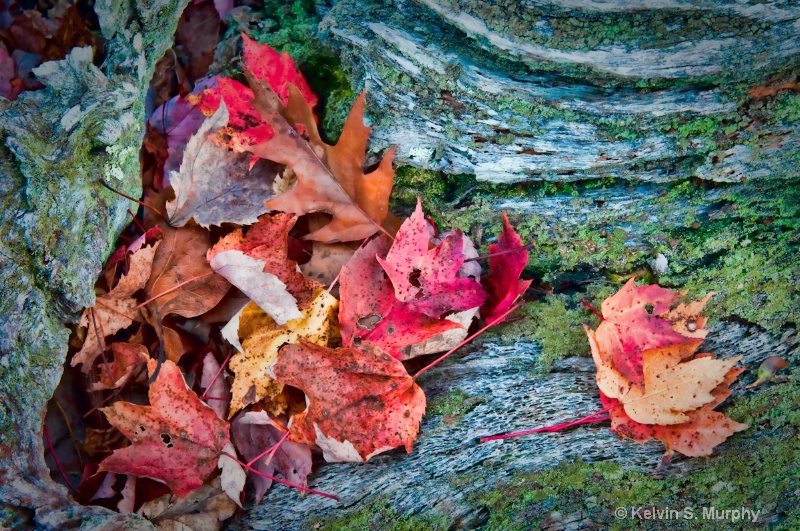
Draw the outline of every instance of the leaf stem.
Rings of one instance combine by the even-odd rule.
[[[581,301],[581,304],[587,308],[594,314],[602,321],[606,320],[605,319],[591,304],[585,301]]]
[[[602,422],[610,419],[610,415],[602,415],[618,406],[614,406],[602,409],[587,416],[577,420],[559,424],[511,433],[495,435],[481,438],[478,442],[483,443],[494,440],[498,440],[542,432],[557,432],[575,426],[583,424]]]
[[[304,487],[276,477],[261,472],[253,468],[249,465],[241,461],[236,457],[224,451],[220,455],[225,455],[239,464],[247,470],[255,474],[296,489],[336,500],[337,502],[341,501],[340,498],[334,495]]]
[[[273,458],[277,450],[280,446],[288,437],[290,431],[286,430],[280,440],[269,448],[248,462],[248,466],[251,466],[257,461],[265,455],[269,455],[269,458],[265,462],[265,464],[269,464]]]
[[[149,205],[126,194],[115,189],[109,185],[101,179],[100,184],[111,191],[121,196],[142,206],[142,207],[150,209],[166,221],[169,219],[160,211],[154,207]]]
[[[212,270],[211,272],[191,278],[180,283],[170,288],[159,294],[154,296],[135,307],[134,309],[138,309],[152,302],[165,295],[174,291],[187,284],[192,282],[210,276],[216,273]]]
[[[414,380],[430,369],[434,367],[443,361],[458,349],[472,341],[477,337],[493,326],[502,322],[505,317],[523,305],[524,302],[513,306],[505,312],[492,321],[488,323],[482,328],[472,335],[467,338],[447,352],[417,372],[413,377]]]
[[[225,366],[228,362],[232,356],[233,351],[231,351],[220,366],[219,368],[201,396],[200,397],[201,400],[207,399],[207,394],[216,380],[222,372]],[[218,398],[213,398],[216,400],[222,400],[224,399]],[[226,400],[230,402],[230,399]]]

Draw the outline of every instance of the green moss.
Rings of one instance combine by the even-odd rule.
[[[460,389],[454,389],[448,394],[442,397],[438,397],[431,400],[427,405],[426,412],[426,416],[442,416],[445,423],[450,424],[458,421],[460,417],[467,413],[477,405],[481,403],[484,399],[480,397],[472,396]]]
[[[666,477],[634,471],[612,462],[592,463],[568,462],[540,472],[516,475],[513,480],[487,492],[473,495],[472,505],[488,509],[490,516],[486,526],[490,529],[526,529],[546,525],[559,527],[560,518],[572,516],[587,520],[600,527],[666,529],[719,529],[722,524],[738,528],[741,524],[703,519],[702,508],[737,509],[744,507],[760,511],[758,523],[774,529],[796,529],[800,521],[800,512],[794,502],[800,483],[800,447],[795,440],[800,424],[800,379],[794,373],[784,383],[771,385],[737,397],[726,411],[734,420],[751,424],[749,430],[733,436],[725,446],[717,449],[714,456],[694,463],[698,468],[681,476],[675,466],[667,470]],[[698,519],[656,520],[645,521],[632,518],[615,518],[615,508],[623,507],[631,514],[633,507],[652,507],[682,511],[687,507],[693,510]]]
[[[332,520],[325,522],[309,520],[307,528],[318,529],[325,531],[369,531],[381,529],[390,529],[398,531],[425,531],[444,530],[448,529],[447,518],[442,515],[432,516],[398,515],[385,500],[377,500],[357,512],[346,513]]]

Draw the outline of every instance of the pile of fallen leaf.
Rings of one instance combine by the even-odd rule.
[[[699,315],[712,294],[708,294],[702,300],[675,305],[684,294],[653,285],[636,287],[632,278],[620,291],[601,304],[602,321],[597,330],[586,329],[594,361],[597,367],[597,382],[602,403],[609,413],[612,432],[641,443],[651,439],[662,440],[667,449],[661,466],[667,466],[674,452],[693,457],[710,455],[713,449],[734,433],[749,428],[746,424],[736,422],[713,409],[731,395],[730,385],[744,369],[733,367],[742,357],[719,360],[709,353],[696,353],[708,331],[704,327],[707,319]]]
[[[80,366],[90,398],[85,449],[93,461],[86,464],[77,498],[155,518],[192,496],[217,507],[193,518],[224,518],[243,503],[248,476],[257,503],[275,480],[301,490],[332,496],[306,488],[314,451],[329,462],[362,461],[400,446],[411,452],[425,409],[425,396],[403,363],[418,356],[446,352],[415,377],[462,345],[472,324],[483,316],[484,328],[502,322],[531,282],[518,280],[527,260],[527,249],[506,219],[497,244],[490,246],[489,275],[483,275],[474,244],[460,231],[437,233],[419,206],[404,222],[389,214],[388,203],[394,178],[391,149],[373,171],[362,170],[370,129],[363,124],[364,94],[357,99],[336,146],[327,145],[320,136],[313,110],[316,100],[290,57],[243,36],[246,85],[223,76],[201,81],[193,93],[168,100],[149,120],[148,141],[158,163],[150,169],[154,185],[145,190],[138,238],[114,251],[98,280],[96,305],[84,311],[72,343],[78,346],[70,365]]]

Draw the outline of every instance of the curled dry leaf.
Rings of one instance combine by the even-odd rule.
[[[788,363],[782,357],[773,355],[766,358],[761,364],[757,372],[757,380],[745,387],[746,388],[751,388],[756,387],[768,382],[774,378],[779,370],[788,366]]]
[[[241,464],[228,455],[239,458],[233,445],[230,441],[223,449],[223,454],[219,457],[218,467],[221,471],[220,480],[223,491],[242,509],[241,494],[244,488],[246,480],[246,476],[245,471]]]
[[[231,358],[230,367],[235,374],[232,390],[233,395],[228,415],[228,419],[244,407],[262,400],[276,397],[283,390],[283,384],[276,382],[267,375],[267,371],[278,355],[278,351],[283,345],[295,343],[301,339],[325,346],[338,333],[334,316],[339,302],[326,291],[320,288],[309,309],[302,311],[299,318],[280,325],[258,306],[252,303],[245,307],[239,318],[238,336],[243,350]],[[284,404],[271,404],[268,401],[267,406],[274,414],[282,413]]]
[[[105,348],[104,338],[132,325],[136,315],[138,302],[132,297],[135,292],[145,287],[161,242],[156,243],[137,250],[131,255],[128,273],[122,276],[116,286],[108,293],[97,297],[95,307],[84,310],[78,326],[87,328],[86,338],[81,350],[74,355],[71,362],[71,366],[82,364],[81,370],[85,373],[89,371],[95,359],[102,353]]]
[[[272,191],[275,169],[266,164],[256,164],[251,171],[250,158],[247,154],[233,153],[212,140],[209,136],[227,126],[229,116],[227,107],[222,103],[212,117],[208,118],[189,141],[184,152],[180,170],[170,175],[170,181],[175,193],[175,199],[166,204],[171,226],[184,226],[191,218],[206,229],[211,225],[221,226],[224,222],[245,225],[257,222],[258,216],[269,210],[263,204],[274,195]]]
[[[100,463],[100,470],[151,478],[166,483],[178,497],[185,497],[202,485],[204,480],[216,467],[218,459],[225,445],[229,443],[228,423],[221,419],[188,388],[180,370],[173,362],[167,360],[162,363],[158,376],[149,389],[150,407],[123,402],[115,402],[112,406],[101,409],[111,424],[117,428],[132,442],[131,446],[117,450]],[[153,374],[158,362],[151,359],[148,363],[149,374]]]
[[[264,215],[244,233],[240,228],[222,238],[208,253],[207,258],[210,262],[219,253],[231,250],[241,251],[247,256],[264,262],[263,272],[273,275],[285,285],[285,289],[297,301],[296,306],[300,309],[307,309],[321,285],[315,281],[304,276],[298,269],[297,263],[288,258],[288,236],[297,219],[295,215],[277,213],[273,215]],[[254,297],[247,292],[253,291],[251,286],[233,283],[258,303],[262,298]],[[272,316],[282,323],[286,321]],[[294,314],[291,319],[298,318]]]
[[[144,503],[138,513],[151,521],[157,529],[167,531],[206,530],[211,531],[221,529],[223,522],[234,514],[236,510],[236,505],[222,489],[221,481],[219,476],[208,484],[202,485],[198,488],[184,497],[167,494],[157,499]]]
[[[519,278],[528,261],[528,249],[522,249],[522,240],[510,224],[506,212],[503,211],[502,220],[503,229],[498,239],[498,243],[489,245],[490,260],[489,264],[490,274],[481,281],[488,295],[486,303],[481,310],[487,323],[492,323],[501,315],[509,309],[531,284],[530,280],[524,281]],[[519,251],[509,252],[514,249],[521,249]]]
[[[280,441],[283,434],[263,410],[259,412],[247,412],[233,420],[231,424],[231,434],[235,445],[245,460],[250,461],[272,448]],[[285,439],[276,450],[271,458],[264,456],[252,465],[255,469],[264,474],[274,476],[277,470],[288,482],[307,488],[307,477],[312,467],[312,458],[310,446]],[[255,488],[255,502],[260,503],[272,483],[271,479],[249,472],[249,477]]]
[[[395,359],[374,345],[363,344],[360,351],[352,348],[331,349],[302,341],[298,344],[290,344],[281,349],[271,373],[276,380],[303,390],[307,398],[308,406],[305,411],[292,417],[290,428],[291,439],[298,442],[317,445],[322,449],[325,459],[330,462],[364,462],[373,456],[403,445],[409,453],[412,449],[426,405],[424,393],[407,373],[401,362]]]

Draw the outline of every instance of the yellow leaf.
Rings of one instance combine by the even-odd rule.
[[[301,311],[302,317],[288,322],[284,325],[279,325],[255,303],[251,302],[244,308],[240,317],[238,333],[243,350],[231,358],[230,368],[236,373],[232,388],[232,399],[229,411],[229,418],[247,405],[266,399],[274,398],[282,392],[283,385],[272,380],[266,373],[276,360],[278,351],[283,345],[296,343],[301,339],[326,347],[332,339],[339,335],[335,313],[338,307],[338,300],[324,289],[319,289],[308,309]],[[274,414],[281,413],[286,404],[276,403],[267,408]]]

